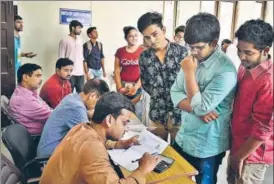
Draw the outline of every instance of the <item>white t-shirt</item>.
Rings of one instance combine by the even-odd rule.
[[[80,76],[84,75],[84,68],[83,64],[84,60],[83,53],[83,42],[81,38],[79,37],[78,37],[75,39],[72,37],[68,35],[68,36],[60,41],[59,46],[59,58],[68,58],[74,62],[74,68],[72,74],[74,76]]]
[[[233,63],[236,68],[237,72],[241,63],[240,58],[238,56],[237,52],[237,48],[234,44],[230,44],[227,48],[226,52],[227,56],[231,59]]]

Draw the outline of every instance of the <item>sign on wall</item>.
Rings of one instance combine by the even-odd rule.
[[[83,24],[83,26],[90,26],[91,24],[91,11],[86,10],[82,10],[68,9],[60,8],[60,15],[59,20],[60,18],[60,24],[68,24],[73,20],[77,20]]]

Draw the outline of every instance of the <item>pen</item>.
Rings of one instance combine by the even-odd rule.
[[[133,163],[134,163],[140,160],[142,158],[131,161]],[[155,152],[150,155],[154,155],[152,156],[159,154],[156,152]]]

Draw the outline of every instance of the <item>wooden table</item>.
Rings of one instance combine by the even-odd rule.
[[[174,159],[175,160],[171,167],[162,173],[158,173],[152,172],[146,175],[147,183],[149,184],[155,184],[159,183],[162,184],[194,184],[195,182],[191,180],[190,176],[198,175],[198,171],[191,165],[180,155],[170,146],[168,146],[164,152],[162,154],[169,157]],[[130,172],[125,169],[121,167],[120,167],[122,172],[124,175],[126,177],[130,175]]]

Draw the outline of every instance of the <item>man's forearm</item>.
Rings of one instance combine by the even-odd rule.
[[[178,103],[178,108],[187,112],[192,112],[192,108],[190,104],[190,101],[187,99],[183,99],[185,100],[180,101],[179,105]]]
[[[105,73],[105,67],[104,63],[104,59],[105,58],[101,59],[101,64],[103,72]]]
[[[196,80],[195,75],[195,73],[185,73],[185,75],[186,88],[187,96],[190,103],[191,101],[193,96],[198,92],[199,92],[199,87]]]
[[[88,69],[87,62],[84,61],[84,71],[87,76],[88,74]]]
[[[246,159],[249,155],[257,149],[264,141],[257,140],[252,137],[250,137],[241,147],[236,154],[236,158],[237,157],[242,160]]]

